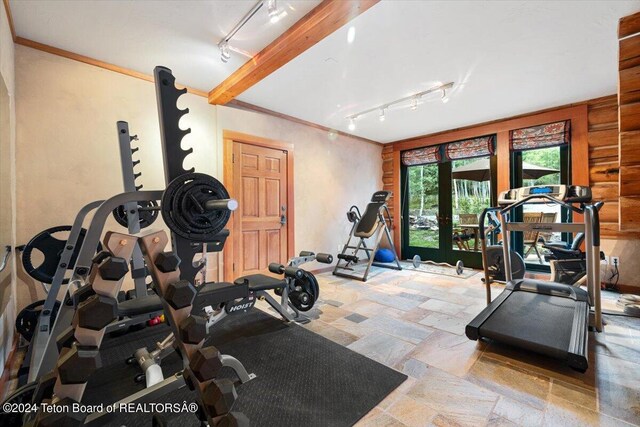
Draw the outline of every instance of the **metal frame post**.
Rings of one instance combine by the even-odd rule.
[[[120,153],[124,190],[126,192],[137,192],[142,186],[136,187],[135,180],[141,173],[135,174],[134,169],[135,163],[132,156],[133,152],[130,141],[137,140],[137,137],[131,137],[129,131],[128,123],[124,121],[117,121],[117,127]],[[146,297],[147,295],[146,275],[139,274],[140,271],[144,271],[145,267],[143,255],[139,246],[140,245],[136,245],[131,262],[132,274],[134,281],[135,293],[137,298]],[[128,232],[131,234],[137,234],[141,231],[139,221],[138,201],[132,201],[124,204],[127,217]]]

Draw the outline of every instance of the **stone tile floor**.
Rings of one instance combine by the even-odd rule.
[[[466,279],[407,270],[399,271],[375,269],[366,283],[335,277],[330,272],[317,275],[321,290],[321,300],[308,314],[313,320],[304,327],[406,374],[410,377],[357,424],[361,427],[382,426],[573,426],[595,425],[618,426],[640,425],[640,319],[606,316],[605,333],[589,335],[590,367],[584,375],[573,371],[558,361],[497,344],[480,343],[468,340],[464,334],[464,326],[484,308],[485,294],[480,273]],[[21,361],[17,356],[11,369],[14,375]],[[502,285],[493,285],[493,297],[501,292]],[[12,390],[16,381],[5,382],[5,389]],[[612,300],[604,300],[603,306],[612,305]]]
[[[605,333],[590,333],[590,369],[583,374],[573,371],[562,362],[498,344],[469,341],[464,334],[465,325],[485,307],[485,293],[480,274],[464,279],[407,270],[399,271],[375,269],[366,283],[335,277],[330,272],[317,275],[321,289],[321,297],[316,307],[308,313],[314,320],[304,327],[408,375],[408,379],[359,422],[358,426],[523,426],[640,425],[640,320],[606,315]],[[493,285],[493,297],[501,292],[501,285]]]

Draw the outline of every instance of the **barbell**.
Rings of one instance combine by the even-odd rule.
[[[213,177],[200,173],[188,173],[178,177],[169,184],[163,194],[160,210],[164,221],[168,228],[179,236],[192,241],[199,242],[212,241],[223,230],[231,216],[231,212],[238,208],[237,200],[231,198],[223,184]]]
[[[137,208],[140,220],[140,228],[148,227],[157,219],[159,211],[168,228],[180,237],[196,242],[207,242],[215,240],[215,236],[223,230],[230,218],[231,212],[238,208],[237,200],[231,198],[223,184],[212,176],[200,173],[188,173],[180,176],[171,181],[163,193],[160,205],[154,201],[137,201]],[[124,227],[128,227],[126,211],[123,205],[113,210],[113,215],[118,223]]]
[[[422,260],[420,256],[415,254],[411,261],[414,268],[418,269],[422,263],[424,263],[439,266],[447,267],[455,269],[456,275],[461,275],[464,271],[464,264],[462,260],[458,260],[454,266],[450,264],[443,262],[436,262],[428,260]]]
[[[136,210],[138,211],[139,225],[140,229],[143,229],[153,224],[159,215],[159,211],[160,209],[156,201],[138,201]],[[127,211],[124,205],[120,205],[112,211],[115,220],[121,225],[126,228],[128,228],[128,218]]]

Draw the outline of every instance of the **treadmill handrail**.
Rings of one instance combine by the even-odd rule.
[[[531,200],[544,198],[554,203],[571,210],[579,214],[584,214],[584,207],[577,207],[572,204],[559,200],[547,194],[537,194],[528,196],[509,205],[501,209],[500,213],[505,214],[514,209],[530,202]],[[584,206],[584,203],[581,203],[581,206]]]
[[[486,239],[485,232],[485,226],[486,218],[489,212],[497,212],[501,211],[502,208],[498,207],[489,207],[484,209],[480,215],[479,222],[479,234],[478,238],[482,240]]]
[[[593,205],[587,205],[584,209],[588,209],[591,213],[593,224],[592,223],[593,232],[592,230],[593,236],[593,246],[600,246],[600,224],[599,211],[602,206],[605,202],[598,202]]]
[[[585,227],[585,223],[543,223],[535,222],[537,223],[527,222],[509,222],[507,225],[507,231],[515,231],[526,232],[530,231],[553,232],[558,232],[577,233],[584,232]]]

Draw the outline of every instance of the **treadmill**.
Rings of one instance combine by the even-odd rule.
[[[600,297],[599,222],[598,210],[591,201],[591,188],[583,186],[543,185],[512,189],[501,193],[499,199],[500,217],[503,233],[503,253],[506,281],[506,286],[503,292],[466,326],[465,333],[470,340],[490,339],[566,361],[571,368],[584,373],[588,367],[588,333],[590,326],[599,332],[603,329]],[[510,253],[510,235],[508,231],[531,231],[584,233],[587,270],[587,289],[569,285],[525,278],[513,280]],[[516,209],[527,204],[551,204],[558,205],[584,216],[584,223],[527,223],[509,221]]]

